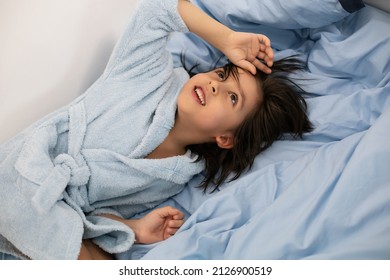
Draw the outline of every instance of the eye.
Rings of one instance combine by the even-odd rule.
[[[220,70],[217,70],[216,73],[221,81],[222,81],[226,80],[226,76],[224,72]]]
[[[232,103],[234,106],[238,101],[238,95],[232,92],[230,92],[228,93]]]

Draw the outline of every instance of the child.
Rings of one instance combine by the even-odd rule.
[[[269,146],[285,132],[300,136],[311,128],[305,112],[306,106],[293,84],[284,79],[272,75],[261,74],[256,68],[268,74],[273,64],[273,54],[269,39],[262,35],[235,32],[217,22],[185,0],[143,0],[116,46],[105,71],[86,93],[67,106],[41,120],[0,148],[0,211],[7,214],[0,218],[0,250],[23,258],[46,259],[107,258],[109,254],[126,251],[134,242],[154,242],[165,239],[176,232],[183,222],[183,215],[178,210],[168,207],[155,210],[140,220],[127,220],[135,214],[154,207],[169,197],[179,193],[192,177],[205,169],[206,175],[203,188],[213,183],[219,186],[232,172],[236,178],[251,165],[256,155]],[[171,56],[164,47],[171,31],[185,32],[189,29],[225,53],[233,64],[188,78],[186,71],[181,68],[173,69]]]

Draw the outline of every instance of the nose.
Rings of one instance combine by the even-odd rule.
[[[217,81],[210,81],[209,84],[210,92],[214,95],[216,95],[218,92],[218,88],[219,86]]]

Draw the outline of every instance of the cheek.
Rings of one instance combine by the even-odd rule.
[[[190,94],[186,94],[182,92],[182,93],[179,94],[177,98],[177,104],[178,110],[183,112],[184,113],[191,113],[194,109],[194,103],[192,99],[191,98]]]
[[[212,131],[216,132],[216,131],[229,129],[233,122],[231,114],[229,114],[225,108],[219,107],[215,107],[205,112],[203,112],[198,120],[201,122],[202,127],[206,130]]]

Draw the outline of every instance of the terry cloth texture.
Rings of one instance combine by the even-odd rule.
[[[94,242],[111,254],[129,250],[134,241],[134,233],[125,224],[96,215],[102,213],[112,213],[126,218],[157,205],[169,197],[179,193],[191,178],[203,170],[204,165],[188,152],[182,156],[159,159],[145,159],[165,138],[173,126],[177,107],[176,98],[183,85],[188,79],[188,75],[181,67],[174,70],[171,55],[166,49],[166,42],[170,33],[174,31],[187,32],[187,28],[177,12],[177,0],[152,1],[148,0],[140,2],[123,35],[117,43],[103,75],[81,96],[71,103],[39,121],[0,147],[0,251],[22,258],[41,259],[76,259],[80,250],[82,238],[93,238]]]

